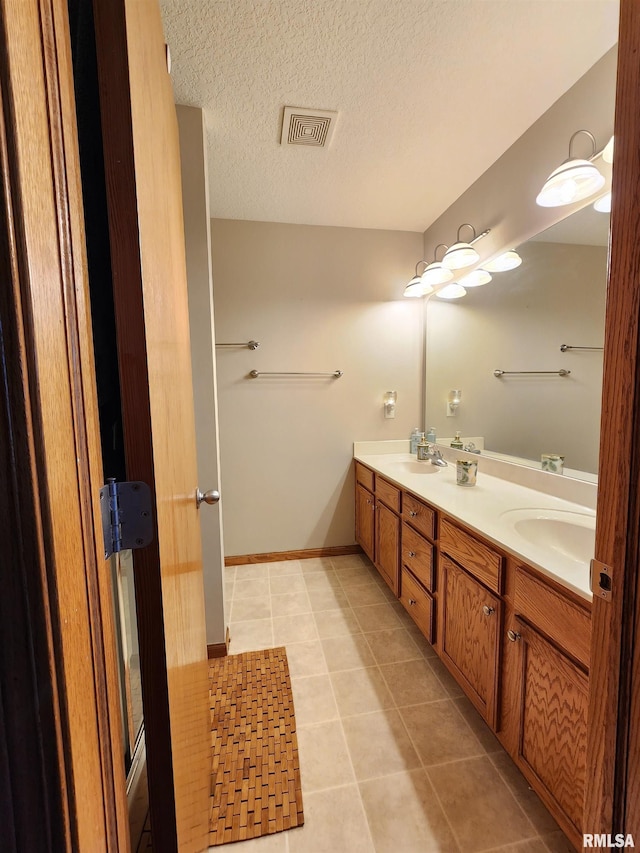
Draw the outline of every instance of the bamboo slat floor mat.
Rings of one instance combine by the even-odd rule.
[[[212,743],[212,775],[211,786],[210,845],[253,838],[303,825],[303,814],[298,749],[292,692],[285,647],[245,653],[212,660],[209,666]]]

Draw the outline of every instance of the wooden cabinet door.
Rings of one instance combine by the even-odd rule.
[[[356,539],[367,555],[373,561],[374,559],[374,518],[375,506],[373,494],[366,489],[358,482],[356,488]]]
[[[499,629],[502,605],[501,600],[444,555],[441,559],[442,586],[440,590],[441,612],[441,651],[442,659],[455,676],[473,703],[489,724],[495,729],[497,720],[497,695],[499,652]]]
[[[537,790],[550,804],[555,816],[560,820],[563,829],[578,847],[582,841],[582,816],[585,781],[587,727],[587,715],[589,698],[588,677],[574,662],[530,626],[518,620],[517,624],[522,651],[522,672],[520,703],[520,732],[518,758],[524,773],[531,778]]]
[[[128,477],[151,485],[155,505],[156,535],[151,545],[134,553],[134,564],[148,770],[149,797],[154,850],[185,853],[207,849],[208,839],[211,734],[199,511],[196,502],[197,474],[178,126],[158,0],[102,0],[94,3],[96,42],[124,434]]]
[[[397,596],[398,588],[399,560],[400,552],[400,517],[379,501],[376,504],[376,522],[375,537],[376,545],[375,552],[376,560],[375,564],[382,576],[393,591]]]

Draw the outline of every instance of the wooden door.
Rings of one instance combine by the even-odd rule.
[[[8,853],[58,853],[62,851],[103,851],[126,853],[129,846],[111,589],[104,561],[99,502],[102,472],[90,319],[67,8],[65,0],[1,0],[0,5],[0,164],[1,168],[0,261],[3,276],[0,291],[0,469],[2,473],[0,508],[0,565],[2,649],[0,654],[1,734],[0,848]]]
[[[376,541],[375,554],[377,568],[391,589],[397,594],[398,588],[400,549],[400,517],[378,500],[375,505],[376,509],[375,518],[376,531],[375,536]]]
[[[589,688],[588,675],[566,655],[526,623],[516,621],[521,655],[521,678],[518,758],[523,770],[550,803],[553,813],[559,808],[563,819],[562,827],[576,845],[581,844],[585,779],[587,724]]]
[[[154,851],[198,851],[207,847],[210,775],[210,741],[207,657],[199,511],[196,504],[197,475],[178,130],[158,0],[96,0],[94,7],[100,96],[127,476],[153,486],[157,536],[151,546],[134,553],[134,563],[152,832]]]
[[[374,561],[374,517],[375,505],[373,495],[358,482],[356,485],[356,539],[370,559]]]
[[[496,728],[499,621],[501,613],[501,601],[447,557],[441,556],[442,587],[439,592],[441,607],[441,652],[444,661],[460,681],[473,703],[491,726]]]

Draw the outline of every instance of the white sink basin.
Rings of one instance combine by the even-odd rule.
[[[587,513],[559,510],[531,509],[517,509],[504,512],[501,517],[510,528],[528,542],[541,548],[547,548],[566,558],[582,565],[588,564],[594,554],[595,542],[595,516]]]
[[[396,468],[400,472],[412,474],[423,474],[438,473],[439,467],[425,461],[405,461],[394,461],[389,463],[389,467]]]

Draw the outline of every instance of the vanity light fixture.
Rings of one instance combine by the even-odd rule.
[[[463,286],[456,282],[453,282],[446,285],[435,293],[435,296],[446,299],[455,299],[460,298],[466,295],[466,291]]]
[[[469,287],[478,287],[489,283],[492,279],[491,274],[486,269],[478,268],[459,279],[459,284],[466,288]]]
[[[443,261],[437,261],[437,252],[440,247],[444,247],[447,251],[449,247],[445,244],[441,243],[434,248],[434,257],[433,262],[428,265],[422,274],[421,279],[424,285],[432,289],[433,286],[448,283],[453,279],[453,273],[450,269],[443,265]]]
[[[597,147],[595,137],[589,131],[582,129],[577,131],[571,136],[569,144],[569,157],[559,167],[555,169],[547,179],[536,199],[538,205],[544,207],[557,207],[567,205],[584,199],[598,192],[605,185],[605,178],[590,160],[573,157],[572,144],[578,134],[586,134],[591,141],[592,147],[591,160],[597,154]]]
[[[594,202],[593,206],[596,211],[606,213],[610,213],[611,209],[611,193],[610,191]]]
[[[448,393],[446,413],[447,417],[452,417],[457,415],[458,410],[461,400],[461,390],[450,390]]]
[[[457,233],[456,242],[448,249],[443,258],[442,264],[450,270],[459,270],[473,265],[481,258],[472,243],[484,235],[485,232],[478,237],[474,227],[469,223],[463,223],[459,228]],[[473,235],[472,241],[468,243],[460,240],[460,231],[466,227],[471,228]]]
[[[419,298],[432,292],[433,288],[429,283],[424,281],[423,276],[418,274],[418,267],[423,263],[428,269],[429,263],[425,260],[420,260],[416,265],[414,277],[409,282],[406,286],[403,295],[404,297],[415,298]]]
[[[508,250],[491,261],[483,264],[483,268],[490,272],[499,272],[512,270],[521,265],[522,259],[515,250]]]
[[[383,397],[384,418],[395,418],[395,410],[397,399],[397,391],[386,391]]]

